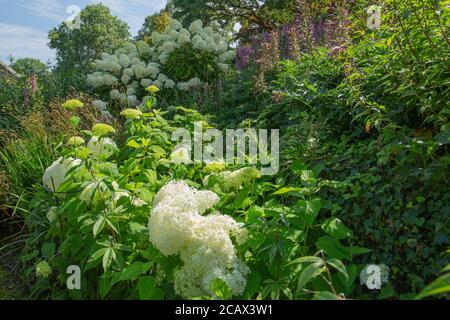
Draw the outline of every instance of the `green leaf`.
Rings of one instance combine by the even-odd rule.
[[[141,146],[133,139],[134,140],[130,140],[129,143],[128,141],[126,145],[132,148],[137,149],[141,148]]]
[[[299,191],[301,190],[301,188],[285,187],[282,188],[274,192],[272,195],[278,195],[285,194],[290,192]]]
[[[340,219],[336,218],[329,218],[321,226],[324,231],[333,237],[340,240],[346,238],[351,237],[352,233],[350,229],[349,229],[344,225]]]
[[[342,259],[351,259],[351,257],[346,247],[344,247],[337,239],[330,237],[326,236],[318,239],[316,243],[317,248],[322,250],[329,256],[333,258]]]
[[[298,213],[298,214],[307,224],[312,225],[314,222],[321,208],[321,199],[319,198],[314,198],[316,199],[308,200],[299,200],[294,207],[294,211]]]
[[[346,268],[348,277],[346,278],[342,273],[338,273],[338,278],[342,284],[344,284],[347,289],[351,288],[356,278],[357,274],[357,266],[354,264],[353,264],[346,266]]]
[[[415,300],[417,300],[422,299],[426,297],[445,293],[450,292],[450,273],[446,274],[445,274],[438,278],[422,290],[415,298]]]
[[[124,269],[117,275],[119,276],[115,276],[111,282],[111,286],[121,281],[135,280],[140,275],[145,273],[149,270],[151,266],[151,262],[146,262],[146,263],[137,261],[139,262],[135,262]]]
[[[339,300],[339,297],[332,293],[327,291],[323,291],[314,295],[313,299],[316,300]]]
[[[95,237],[101,232],[105,225],[106,221],[104,216],[99,216],[98,220],[95,223],[93,227],[93,233],[94,237]]]
[[[250,300],[258,291],[260,287],[261,279],[261,275],[257,272],[254,271],[248,276],[247,281],[246,288],[244,293]]]
[[[107,248],[106,249],[103,256],[102,263],[102,264],[104,271],[107,271],[112,261],[113,248]]]
[[[231,299],[232,295],[231,289],[229,287],[225,281],[221,279],[217,278],[211,282],[211,290],[216,294],[219,299],[223,300],[227,300]]]
[[[333,258],[331,258],[327,260],[326,263],[331,266],[342,274],[345,278],[347,281],[349,278],[349,274],[348,276],[347,270],[344,264],[339,259]]]
[[[162,300],[164,297],[164,293],[161,289],[157,288],[156,287],[156,282],[154,277],[150,276],[144,276],[146,277],[141,277],[138,283],[137,288],[140,300]]]
[[[313,263],[309,265],[305,268],[302,271],[299,277],[297,289],[297,292],[300,292],[305,286],[309,281],[320,274],[326,270],[323,267],[323,262]]]
[[[41,248],[42,257],[43,256],[49,258],[53,257],[55,253],[55,243],[51,242],[47,242],[49,243],[44,243]]]

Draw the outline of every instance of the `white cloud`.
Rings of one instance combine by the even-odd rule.
[[[0,22],[0,57],[5,60],[11,54],[15,59],[29,57],[39,59],[45,62],[49,59],[54,59],[54,53],[47,45],[48,40],[47,37],[47,33],[30,28],[22,25],[3,23]]]
[[[61,3],[61,1],[53,0],[31,0],[33,1],[25,0],[20,0],[16,1],[17,5],[30,11],[34,15],[54,20],[61,21],[66,18],[61,14],[65,12],[65,7]]]
[[[165,7],[167,0],[91,0],[91,2],[96,3],[102,3],[111,9],[112,13],[116,15],[130,26],[130,31],[132,35],[136,35],[138,31],[141,27],[144,21],[147,16],[159,11]]]

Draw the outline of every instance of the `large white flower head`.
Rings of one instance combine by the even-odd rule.
[[[194,191],[195,197],[195,199],[197,203],[198,212],[201,214],[205,213],[206,211],[207,210],[211,208],[219,202],[220,200],[219,196],[215,193],[211,191],[207,190],[196,190]]]
[[[179,254],[184,264],[180,270],[175,274],[174,285],[176,293],[185,298],[191,298],[203,295],[214,295],[211,289],[211,283],[214,279],[219,278],[226,282],[234,295],[239,295],[244,291],[246,283],[246,276],[249,272],[248,268],[237,256],[231,237],[237,238],[239,233],[241,242],[245,241],[242,230],[243,224],[237,222],[231,217],[217,213],[206,216],[201,215],[220,201],[218,195],[210,191],[202,191],[189,187],[186,183],[182,182],[170,182],[161,189],[154,198],[153,208],[149,221],[150,242],[165,255]]]
[[[70,158],[64,159],[61,157],[53,162],[51,166],[46,169],[43,175],[43,183],[46,189],[54,192],[58,190],[61,184],[65,182],[67,172],[73,167],[80,165],[82,161],[79,159]]]
[[[96,136],[93,136],[90,140],[87,145],[87,147],[91,152],[92,156],[96,158],[100,158],[101,156],[105,158],[108,158],[113,155],[116,150],[117,150],[117,146],[113,140],[109,138],[100,138]]]
[[[107,109],[107,103],[103,101],[99,100],[95,100],[93,103],[94,106],[100,111],[106,111]]]

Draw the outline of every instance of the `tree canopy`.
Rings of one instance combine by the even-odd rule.
[[[69,28],[65,22],[49,31],[49,44],[50,48],[55,49],[57,61],[56,71],[64,73],[65,77],[70,74],[72,80],[83,78],[86,73],[91,69],[91,64],[95,59],[99,58],[102,52],[106,52],[110,53],[125,43],[130,37],[130,35],[127,24],[111,14],[110,9],[102,4],[88,5],[80,12],[80,28]]]

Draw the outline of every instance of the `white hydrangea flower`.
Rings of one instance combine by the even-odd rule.
[[[153,80],[153,85],[154,85],[159,88],[162,88],[163,87],[163,83],[157,80],[155,80],[154,82]]]
[[[177,41],[178,45],[182,46],[186,44],[191,42],[191,41],[190,37],[182,34],[180,34]]]
[[[137,65],[141,63],[142,62],[143,62],[142,60],[137,57],[136,57],[132,59],[131,62],[132,67],[133,65]]]
[[[201,20],[197,20],[193,22],[192,22],[189,28],[190,33],[195,34],[201,32],[202,32],[203,28],[203,22]]]
[[[157,80],[161,82],[165,82],[166,81],[170,79],[165,75],[161,73],[160,73],[157,78]]]
[[[136,89],[132,86],[127,86],[127,90],[126,94],[129,96],[132,96],[136,94]]]
[[[138,103],[137,96],[133,95],[129,95],[127,98],[127,103],[132,106],[136,106]]]
[[[219,68],[222,72],[227,72],[229,69],[229,65],[224,63],[219,63],[217,64]]]
[[[193,161],[191,161],[191,157],[188,150],[185,148],[180,147],[172,152],[170,156],[170,160],[172,163],[181,164],[189,164]]]
[[[149,79],[142,79],[141,82],[141,86],[145,88],[149,86],[153,83],[153,81]]]
[[[219,201],[219,197],[211,191],[200,191],[190,187],[185,182],[169,182],[155,196],[151,215],[149,219],[149,230],[151,243],[165,255],[179,254],[184,264],[175,274],[174,287],[177,294],[185,298],[191,298],[203,295],[215,296],[211,289],[211,282],[218,278],[226,282],[234,295],[242,294],[246,285],[246,277],[250,270],[236,255],[236,250],[230,237],[239,234],[240,241],[244,241],[244,233],[242,229],[243,224],[237,222],[229,216],[217,213],[207,216],[200,215],[205,211],[213,206]]]
[[[169,38],[173,41],[176,41],[178,38],[179,33],[175,30],[170,30],[167,34]]]
[[[107,110],[107,102],[106,102],[99,100],[95,100],[93,103],[93,104],[99,111],[103,111]]]
[[[199,50],[203,51],[206,50],[207,46],[206,42],[198,35],[196,35],[192,40],[193,48]]]
[[[163,64],[165,64],[166,63],[169,56],[168,55],[163,53],[163,55],[162,53],[159,57],[159,61]]]
[[[60,158],[53,162],[52,165],[47,168],[44,173],[42,179],[43,179],[43,183],[46,189],[54,192],[58,190],[61,184],[65,182],[67,172],[72,168],[81,164],[82,161],[79,159],[75,159],[70,157],[66,159]]]
[[[110,98],[113,100],[118,100],[120,99],[120,95],[121,95],[120,91],[116,89],[114,89],[110,91]]]
[[[119,64],[124,68],[128,68],[130,65],[130,60],[128,56],[124,54],[121,54],[119,58]]]
[[[126,74],[123,74],[121,78],[121,82],[126,85],[127,84],[130,82],[131,78],[131,77]]]
[[[217,53],[220,54],[224,53],[224,52],[228,51],[228,43],[226,41],[222,40],[220,40],[219,42],[218,40],[217,47]]]
[[[201,83],[200,79],[196,78],[191,78],[193,79],[190,79],[187,83],[189,87],[196,87],[201,85]]]
[[[137,47],[132,43],[131,42],[127,42],[124,47],[124,48],[128,53],[132,53],[137,51]]]
[[[178,82],[177,84],[177,88],[182,91],[188,91],[190,88],[189,84],[186,82]]]
[[[174,29],[175,30],[179,30],[183,28],[182,24],[177,20],[175,19],[171,19],[170,22],[170,27]]]
[[[137,42],[137,47],[138,51],[141,56],[146,55],[151,53],[151,48],[146,42],[141,40]]]
[[[132,68],[127,68],[123,70],[123,74],[130,76],[128,77],[132,77],[134,76],[134,72]]]
[[[196,200],[199,213],[202,214],[215,205],[220,201],[220,199],[217,194],[211,191],[207,190],[195,190],[194,192]]]
[[[87,145],[87,147],[95,158],[99,158],[101,155],[107,158],[114,154],[114,153],[117,148],[117,146],[113,140],[109,138],[100,138],[96,136],[93,136],[90,140]]]
[[[151,36],[151,40],[153,44],[157,44],[161,42],[162,41],[162,37],[160,33],[155,31],[153,32],[152,32]]]
[[[225,63],[231,61],[236,58],[236,51],[234,50],[229,50],[220,55],[218,60],[220,61],[218,62]]]
[[[108,121],[112,121],[114,118],[110,112],[106,110],[105,111],[101,111],[102,116],[106,118]]]
[[[169,79],[170,80],[165,81],[164,87],[170,89],[171,89],[175,88],[176,84],[174,81]]]

